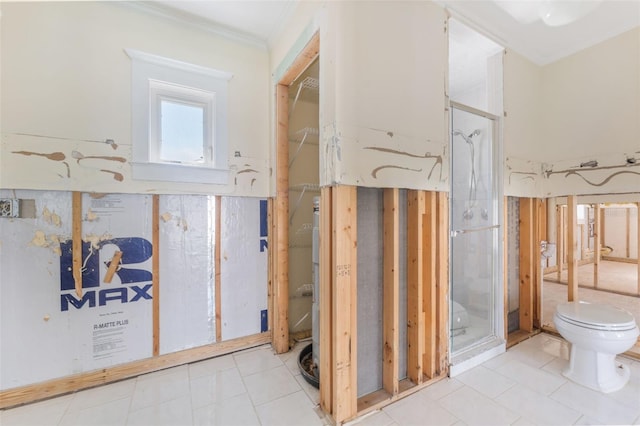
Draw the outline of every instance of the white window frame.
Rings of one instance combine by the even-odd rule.
[[[228,81],[232,78],[232,74],[131,49],[124,49],[132,61],[132,176],[134,180],[143,180],[219,184],[227,184],[229,177],[227,127],[227,103]],[[159,157],[160,147],[160,116],[159,103],[162,99],[201,106],[205,109],[204,133],[205,137],[205,161],[201,164],[183,162],[161,161]]]

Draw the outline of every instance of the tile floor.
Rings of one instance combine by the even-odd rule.
[[[325,425],[330,423],[317,408],[318,392],[304,381],[297,367],[297,353],[307,344],[301,344],[288,354],[274,355],[269,346],[263,346],[229,355],[141,376],[136,378],[0,412],[1,426],[24,425],[297,425]],[[540,334],[510,349],[505,353],[452,379],[445,379],[395,403],[351,422],[352,426],[418,425],[547,425],[640,424],[640,361],[619,358],[632,369],[632,378],[624,389],[613,394],[603,395],[567,381],[560,373],[567,361],[568,345],[560,339],[546,334]]]

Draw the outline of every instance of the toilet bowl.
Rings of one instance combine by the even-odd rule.
[[[624,310],[609,305],[580,302],[569,302],[558,305],[554,317],[554,323],[561,336],[571,343],[569,366],[563,372],[564,376],[577,383],[592,389],[605,393],[615,392],[625,386],[631,374],[628,367],[616,362],[615,357],[631,348],[636,342],[640,332],[632,314]]]

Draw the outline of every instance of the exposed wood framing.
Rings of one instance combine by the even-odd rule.
[[[508,289],[509,279],[508,242],[509,234],[508,227],[505,224],[503,233],[503,276],[503,315],[504,320],[503,337],[506,341],[509,335],[508,331],[509,325],[508,319],[509,299],[509,287]],[[505,196],[503,200],[503,223],[508,224],[509,222],[508,217],[508,197]]]
[[[221,303],[221,232],[222,229],[221,224],[221,196],[216,196],[214,200],[215,219],[214,222],[214,271],[215,315],[216,341],[218,342],[222,340],[222,319],[221,314],[222,310]],[[269,255],[271,255],[271,250],[268,250]]]
[[[150,358],[140,360],[125,364],[84,373],[3,391],[0,392],[0,409],[4,409],[9,407],[32,402],[128,378],[155,371],[202,360],[269,343],[272,336],[267,332],[230,340]]]
[[[533,324],[534,328],[541,328],[542,324],[542,284],[543,278],[541,269],[542,257],[540,247],[541,241],[548,241],[547,220],[547,201],[544,199],[535,199],[534,221],[535,237],[533,244],[534,265],[533,268],[535,279],[534,295],[533,302]]]
[[[600,228],[601,214],[602,212],[600,204],[596,203],[594,206],[594,222],[593,226],[594,232],[594,260],[593,258],[594,265],[593,274],[594,288],[597,289],[599,282],[599,269],[601,258],[601,243]]]
[[[383,335],[383,389],[388,393],[395,396],[398,392],[399,378],[398,368],[399,364],[399,232],[399,189],[384,189],[383,232],[384,237],[383,246]]]
[[[534,313],[533,306],[535,275],[535,255],[534,251],[535,241],[535,216],[534,211],[535,199],[529,198],[521,198],[519,210],[519,268],[519,281],[520,285],[519,290],[520,297],[519,312],[519,319],[520,329],[527,332],[533,331],[533,323]]]
[[[288,132],[289,128],[288,111],[288,88],[304,70],[318,57],[320,45],[319,33],[316,33],[310,40],[286,71],[276,86],[276,191],[275,204],[273,208],[273,218],[274,226],[270,249],[271,255],[270,262],[272,281],[271,285],[272,295],[271,310],[269,314],[269,320],[273,335],[272,345],[277,353],[283,353],[289,350],[288,306],[289,307],[288,247],[289,231],[288,225],[289,203],[289,145]]]
[[[626,228],[627,232],[625,234],[626,239],[625,242],[625,257],[628,258],[630,257],[630,251],[631,233],[629,232],[631,223],[631,208],[629,207],[625,209],[626,217]]]
[[[82,257],[82,192],[73,191],[72,195],[72,273],[74,280],[76,293],[79,299],[82,297],[82,266],[83,262]]]
[[[425,202],[422,233],[423,233],[423,261],[423,303],[422,310],[424,314],[424,329],[425,335],[424,339],[423,366],[423,373],[427,378],[431,379],[436,376],[437,366],[436,368],[437,361],[436,357],[437,347],[436,341],[437,333],[437,291],[438,267],[437,263],[438,241],[437,193],[431,191],[425,193]]]
[[[288,85],[280,84],[276,86],[277,107],[276,118],[277,122],[276,173],[276,192],[274,216],[275,220],[275,233],[273,241],[273,259],[272,266],[274,270],[275,281],[273,287],[273,310],[270,314],[273,318],[273,347],[277,353],[283,353],[289,351],[288,304],[289,299],[288,288],[289,284],[288,273],[288,261],[289,227],[288,223],[289,205],[289,170],[288,166],[289,156],[288,123]]]
[[[319,33],[316,33],[309,41],[283,75],[279,82],[279,84],[287,86],[291,85],[319,55],[320,47],[320,38]]]
[[[332,187],[321,187],[319,234],[319,278],[320,282],[319,299],[319,319],[320,323],[319,332],[319,343],[320,349],[319,360],[320,364],[319,369],[320,378],[319,382],[320,406],[327,414],[332,414],[332,399],[333,381],[335,366],[333,362],[332,319],[332,235]]]
[[[424,191],[414,190],[409,190],[407,194],[407,324],[407,376],[415,385],[423,382],[423,364],[424,342],[425,335],[424,330],[423,291],[423,250],[424,246],[422,229],[424,217],[425,195]]]
[[[572,301],[577,300],[578,282],[578,274],[577,237],[576,233],[577,225],[577,196],[573,195],[567,196],[567,258],[568,280],[568,301]]]
[[[557,241],[556,252],[557,274],[557,281],[560,282],[562,277],[561,275],[564,267],[565,257],[565,230],[566,228],[564,224],[565,222],[565,213],[564,215],[565,208],[559,204],[556,208],[556,237]]]
[[[113,256],[111,262],[110,260],[109,266],[105,274],[103,281],[105,283],[111,283],[112,280],[117,270],[123,254],[121,251],[116,251]]]
[[[153,355],[158,356],[160,352],[160,289],[159,285],[160,281],[159,277],[160,273],[160,253],[159,230],[160,213],[159,206],[159,195],[153,195],[152,198],[152,292],[153,296],[152,303],[152,317]]]
[[[437,305],[437,335],[436,339],[437,351],[436,350],[437,361],[436,372],[441,377],[448,375],[449,369],[449,336],[450,332],[449,321],[449,224],[449,204],[448,193],[444,192],[437,192],[437,243],[438,247],[436,259],[437,269],[437,281],[436,285]]]
[[[342,422],[353,417],[357,414],[357,232],[357,186],[337,186],[332,189],[332,261],[332,297],[333,360],[335,367],[335,373],[333,378],[332,403],[332,414],[336,422]]]

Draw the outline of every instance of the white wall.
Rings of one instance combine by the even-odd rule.
[[[430,2],[327,2],[313,9],[306,5],[292,16],[291,30],[282,35],[272,48],[272,69],[276,77],[283,63],[292,62],[301,35],[313,35],[309,29],[317,28],[320,32],[320,47],[321,185],[346,184],[373,187],[396,187],[446,190],[448,186],[448,168],[445,101],[446,41],[444,9]]]
[[[505,107],[506,115],[504,127],[506,168],[505,173],[505,191],[507,195],[541,197],[577,194],[608,194],[637,192],[640,187],[640,161],[633,166],[625,165],[628,156],[640,160],[640,144],[637,139],[640,131],[640,27],[548,65],[540,68],[509,51],[505,60]],[[596,168],[580,167],[580,163],[596,160],[599,164]]]
[[[265,49],[224,39],[217,35],[157,16],[123,2],[2,2],[1,124],[0,184],[5,188],[53,189],[108,192],[167,193],[199,193],[268,196],[270,178],[268,53]],[[131,61],[124,48],[131,48],[174,59],[232,73],[233,77],[229,84],[228,124],[231,176],[227,185],[205,185],[136,181],[131,178]],[[73,150],[87,156],[119,157],[122,161],[99,159],[77,161],[72,155]],[[37,155],[15,154],[16,150],[43,154],[61,152],[65,159],[57,161]],[[114,139],[118,149],[101,142],[107,139]]]

